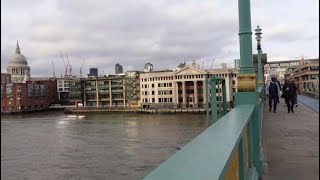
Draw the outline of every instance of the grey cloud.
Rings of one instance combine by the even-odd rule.
[[[51,61],[54,60],[56,73],[65,71],[58,51],[67,51],[75,74],[79,72],[82,59],[86,59],[85,68],[87,72],[90,67],[98,67],[106,73],[114,73],[114,63],[119,63],[123,65],[125,70],[142,70],[145,62],[153,63],[156,69],[175,67],[184,60],[191,63],[193,59],[197,59],[201,65],[203,60],[206,67],[211,66],[211,58],[216,58],[215,65],[219,65],[220,61],[233,63],[233,59],[239,58],[238,21],[237,2],[229,0],[205,1],[186,0],[182,2],[178,1],[160,0],[162,1],[132,0],[109,1],[101,0],[89,1],[85,0],[69,1],[60,0],[40,1],[32,0],[31,4],[19,1],[4,1],[5,8],[8,8],[4,26],[18,27],[18,20],[22,20],[21,28],[2,28],[1,35],[5,39],[1,41],[2,48],[1,53],[5,59],[13,53],[16,39],[21,40],[22,53],[27,57],[33,74],[46,74],[51,75]],[[284,33],[274,28],[271,15],[266,17],[260,11],[256,11],[255,7],[262,8],[264,4],[253,0],[251,10],[259,16],[252,16],[254,21],[263,22],[264,34],[263,40],[267,40],[265,49],[274,54],[279,54],[278,50],[272,48],[283,42],[291,42],[297,39],[304,39],[304,36],[297,36],[297,30],[290,28]],[[26,12],[19,9],[21,5],[26,7]],[[255,42],[253,42],[253,53],[255,49]],[[19,17],[20,13],[28,16]],[[2,60],[2,65],[6,62]]]

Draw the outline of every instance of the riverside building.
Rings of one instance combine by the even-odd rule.
[[[6,68],[8,73],[1,73],[1,113],[10,113],[32,111],[36,111],[48,109],[50,104],[57,101],[57,83],[55,78],[47,78],[43,79],[35,78],[31,78],[30,68],[28,64],[27,60],[25,56],[21,54],[20,48],[18,42],[17,43],[15,53],[9,58],[9,62]]]
[[[238,72],[236,69],[203,70],[198,68],[194,62],[191,66],[186,66],[178,70],[168,70],[140,73],[140,98],[141,106],[147,108],[205,108],[206,101],[205,97],[207,92],[210,98],[210,93],[206,91],[205,87],[205,83],[206,77],[208,78],[214,75],[219,77],[223,77],[226,79],[227,99],[229,106],[233,100],[233,94],[237,89],[237,85],[236,80]],[[218,97],[217,98],[221,99],[221,95],[219,89],[217,92]]]

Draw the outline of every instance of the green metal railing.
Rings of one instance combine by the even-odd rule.
[[[206,102],[207,121],[208,125],[209,126],[216,122],[218,120],[227,113],[226,91],[226,89],[225,78],[218,77],[214,76],[213,76],[208,79],[210,80],[206,80],[206,92],[210,92],[209,91],[208,85],[210,85],[211,103],[211,108],[209,108],[209,102]],[[205,97],[208,99],[209,101],[209,97]],[[218,98],[219,100],[216,99]]]
[[[235,101],[236,107],[217,121],[179,151],[162,164],[143,180],[174,180],[178,179],[189,180],[195,180],[199,179],[204,180],[215,180],[226,179],[231,180],[258,179],[262,177],[263,170],[261,141],[262,121],[264,104],[262,100],[264,94],[263,87],[259,87],[256,92],[238,92]]]

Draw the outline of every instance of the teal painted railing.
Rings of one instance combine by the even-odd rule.
[[[208,81],[206,79],[206,92],[209,92],[210,89],[211,99],[211,108],[208,107],[209,102],[206,102],[207,122],[208,126],[212,125],[214,123],[224,115],[227,113],[227,109],[226,92],[226,87],[225,78],[218,77],[214,76],[211,76]],[[209,99],[208,95],[207,95],[206,99]],[[219,96],[216,96],[218,92]]]
[[[263,113],[263,87],[258,87],[257,92],[241,92],[237,93],[235,101],[236,107],[222,117],[179,151],[162,164],[147,176],[143,180],[215,180],[226,179],[231,180],[258,179],[262,177],[262,165],[261,136],[261,132]]]

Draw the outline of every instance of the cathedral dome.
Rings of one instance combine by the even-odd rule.
[[[17,42],[16,49],[14,54],[9,58],[9,60],[8,64],[6,68],[7,69],[7,73],[11,74],[12,82],[16,82],[21,83],[19,82],[24,82],[24,79],[27,79],[27,81],[30,77],[30,68],[28,65],[28,64],[27,60],[25,56],[21,54],[19,45],[17,40]]]
[[[9,58],[9,62],[8,67],[10,66],[12,68],[27,67],[28,65],[28,63],[26,58],[22,53],[21,55],[20,48],[18,42],[17,42],[15,54],[14,54]]]

